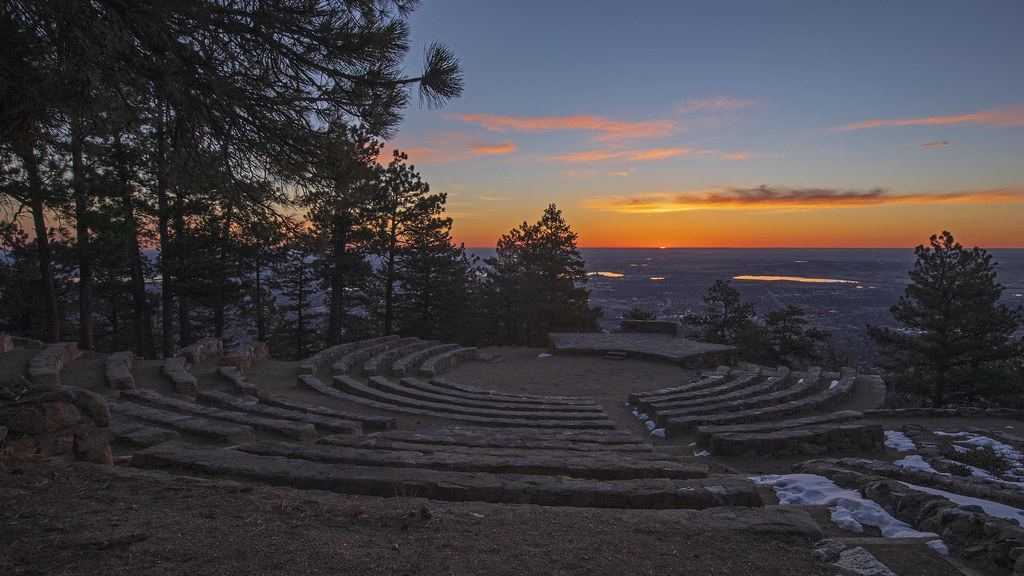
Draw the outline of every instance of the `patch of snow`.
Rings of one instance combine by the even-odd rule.
[[[809,474],[790,474],[750,477],[755,484],[772,485],[782,505],[823,505],[831,508],[833,520],[842,527],[851,531],[860,532],[865,524],[879,528],[885,538],[899,538],[937,537],[936,534],[916,531],[909,525],[894,518],[875,502],[864,498],[858,492],[841,488],[825,477]]]
[[[637,416],[639,420],[643,421],[650,420],[650,419],[649,415],[645,413],[642,413]]]
[[[694,456],[698,456],[703,457],[710,456],[709,452],[706,450],[705,450],[698,453],[694,453]]]
[[[688,446],[688,447],[692,447],[696,446],[696,443],[695,442],[691,442]]]
[[[928,546],[943,556],[949,556],[949,550],[946,544],[941,540],[935,540],[927,542]]]
[[[665,429],[663,428],[658,428],[651,431],[651,435],[654,436],[662,438],[666,438]]]
[[[830,390],[836,387],[839,383],[839,381],[838,380],[834,380],[830,383],[829,387],[829,391]]]
[[[547,358],[552,356],[551,354],[547,353],[541,353],[539,354],[538,354],[537,358]]]
[[[906,451],[911,451],[916,450],[916,446],[913,441],[902,432],[898,431],[892,431],[888,430],[884,432],[886,437],[885,446],[901,452]]]
[[[927,472],[947,476],[952,475],[948,473],[940,473],[935,469],[919,455],[910,455],[903,459],[895,461],[894,465],[902,467],[911,470]]]
[[[650,431],[653,431],[656,427],[656,426],[655,422],[651,420],[647,420],[645,423],[646,428]]]
[[[931,494],[940,495],[961,506],[968,506],[972,505],[981,507],[987,514],[998,517],[1012,520],[1016,520],[1019,524],[1024,524],[1024,511],[999,503],[972,497],[961,495],[940,490],[911,484],[904,482],[900,483],[914,489]]]

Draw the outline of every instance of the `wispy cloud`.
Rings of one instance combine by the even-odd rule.
[[[920,147],[924,148],[939,147],[949,146],[951,144],[947,141],[942,141],[940,142],[933,142],[921,144]]]
[[[600,141],[647,138],[663,138],[677,133],[680,129],[675,123],[667,120],[655,120],[639,122],[630,122],[611,119],[596,115],[580,115],[561,117],[512,117],[487,114],[458,114],[447,117],[483,127],[491,131],[506,132],[540,133],[556,131],[582,131],[594,133],[595,139]]]
[[[417,164],[445,164],[473,158],[488,156],[503,156],[511,154],[517,151],[515,144],[510,141],[492,142],[476,139],[467,134],[459,132],[443,132],[428,134],[421,139],[428,145],[419,147],[399,148],[407,153],[412,163]]]
[[[1015,106],[1006,109],[997,108],[956,116],[896,119],[877,119],[864,121],[834,128],[828,131],[833,133],[887,126],[936,125],[979,125],[989,128],[1001,128],[1015,126],[1024,126],[1024,106]]]
[[[603,176],[623,177],[630,176],[634,171],[633,167],[627,170],[620,170],[603,172],[599,170],[581,170],[567,169],[559,172],[560,175],[572,179],[591,179]]]
[[[984,205],[1024,203],[1024,189],[1011,188],[932,194],[917,194],[895,195],[881,188],[865,190],[852,190],[821,188],[794,188],[761,186],[756,188],[722,188],[674,193],[660,193],[635,196],[619,196],[596,198],[587,203],[588,207],[605,211],[625,213],[658,213],[710,209],[741,209],[762,208],[783,210],[794,209],[842,208],[866,207],[893,204],[949,204]]]
[[[544,161],[574,163],[610,162],[614,161],[639,162],[662,160],[670,158],[714,153],[710,151],[695,150],[688,148],[652,148],[650,149],[621,150],[596,150],[570,153],[551,156],[543,159]]]
[[[754,100],[735,99],[731,98],[720,97],[711,99],[689,99],[686,103],[681,105],[676,108],[677,112],[683,114],[701,111],[710,112],[716,112],[732,110],[755,105],[758,102]]]

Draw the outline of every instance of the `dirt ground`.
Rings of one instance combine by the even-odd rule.
[[[811,558],[812,539],[774,533],[769,525],[744,530],[716,515],[689,511],[626,511],[439,502],[410,498],[377,499],[177,477],[123,467],[103,467],[40,459],[0,461],[0,574],[424,574],[627,574],[834,575],[837,570]],[[655,389],[688,381],[694,373],[669,364],[629,359],[620,361],[578,356],[537,357],[544,350],[513,348],[487,349],[488,359],[455,366],[443,376],[460,384],[519,393],[594,397],[621,429],[650,437],[625,402],[629,392]],[[936,554],[926,556],[917,548],[891,546],[885,561],[903,576],[954,574],[1005,574],[978,563],[962,573]],[[296,363],[270,362],[251,371],[248,378],[266,391],[329,405],[328,399],[295,388]],[[794,460],[762,459],[706,460],[715,472],[771,473],[788,471]],[[65,382],[103,392],[101,358],[86,356],[68,371]],[[692,460],[691,437],[650,440],[658,449]],[[398,415],[400,428],[425,429],[452,422]],[[201,386],[228,388],[212,375],[212,366],[197,367]],[[142,363],[135,376],[163,387],[154,366]],[[814,519],[827,530],[827,512],[818,511]],[[10,375],[13,367],[0,363],[0,377]],[[862,393],[853,403],[875,402]]]

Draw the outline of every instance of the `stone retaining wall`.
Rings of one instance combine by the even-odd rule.
[[[0,420],[6,429],[7,450],[16,455],[66,456],[95,463],[111,465],[112,459],[109,444],[114,435],[110,428],[110,412],[102,396],[76,387],[49,385],[34,385],[18,392],[16,400],[0,406]]]
[[[252,366],[258,364],[266,360],[269,355],[268,347],[266,342],[256,342],[235,347],[225,353],[220,362],[221,366],[236,367],[241,373],[247,370]]]
[[[223,345],[222,340],[210,337],[206,337],[192,344],[181,349],[177,355],[186,359],[191,365],[198,365],[208,359],[222,354],[223,350]]]
[[[123,351],[110,354],[105,360],[104,364],[105,376],[107,381],[108,387],[116,390],[135,389],[135,382],[132,373],[132,369],[134,358],[134,354],[129,351]]]

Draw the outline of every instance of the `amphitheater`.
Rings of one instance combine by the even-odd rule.
[[[349,566],[336,557],[337,573],[663,573],[667,565],[679,573],[798,574],[1024,574],[1024,532],[1017,524],[906,486],[901,480],[989,498],[1021,508],[1024,496],[1000,482],[964,479],[894,466],[900,455],[886,445],[886,431],[902,431],[917,442],[916,452],[941,472],[956,465],[943,459],[930,431],[983,429],[1012,445],[1022,416],[1014,411],[884,409],[885,385],[878,376],[813,368],[802,371],[737,363],[735,349],[658,334],[552,334],[547,350],[505,347],[481,350],[413,338],[385,337],[333,346],[298,362],[273,361],[259,344],[224,350],[219,340],[205,339],[164,360],[141,360],[128,353],[80,353],[74,343],[46,344],[4,336],[0,340],[0,432],[4,461],[4,547],[77,563],[81,574],[97,570],[96,549],[120,555],[103,572],[198,573],[256,573],[239,558],[217,564],[208,549],[199,567],[180,558],[199,554],[177,549],[161,563],[146,564],[131,553],[153,540],[146,531],[127,531],[118,504],[134,492],[150,494],[149,506],[172,494],[217,490],[228,511],[240,493],[284,504],[267,514],[309,516],[310,507],[356,510],[378,519],[372,540]],[[752,476],[795,473],[817,474],[864,495],[913,527],[938,534],[952,552],[941,556],[922,538],[883,538],[876,528],[854,533],[836,527],[826,506],[781,506],[771,488],[751,481]],[[16,509],[60,486],[63,475],[82,485],[120,486],[116,497],[85,489],[65,506],[94,510],[115,532],[86,546],[92,565],[57,536],[18,534],[27,517],[46,513]],[[299,538],[276,533],[278,570],[255,552],[265,573],[299,573],[295,549],[315,537],[305,532]],[[377,540],[381,526],[396,526],[403,538],[443,528],[473,531],[474,551],[457,552],[468,536],[416,541]],[[562,546],[516,542],[534,529],[521,515],[561,527]],[[45,567],[10,552],[0,557],[3,573],[46,573]],[[689,544],[686,558],[651,558],[674,537]],[[195,512],[200,519],[225,519],[209,502]],[[419,545],[418,559],[381,559]],[[478,549],[494,538],[498,561]],[[60,532],[62,512],[54,510],[56,528],[47,524],[42,533]],[[24,464],[42,456],[56,468]],[[251,528],[257,514],[229,525]],[[502,534],[507,525],[526,533]]]

